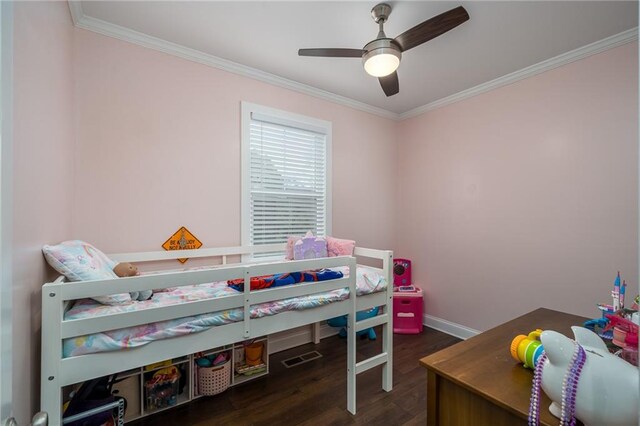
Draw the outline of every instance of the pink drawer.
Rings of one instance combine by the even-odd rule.
[[[423,301],[422,290],[415,293],[404,293],[396,292],[393,296],[393,323],[394,333],[403,334],[420,334],[423,330],[423,326],[422,322],[423,316]]]

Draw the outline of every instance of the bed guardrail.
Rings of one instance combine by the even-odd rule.
[[[357,374],[383,363],[383,390],[390,391],[392,387],[392,272],[391,267],[393,255],[392,251],[356,248],[354,255],[381,260],[387,284],[387,291],[370,298],[371,302],[384,307],[380,316],[356,323],[356,312],[360,305],[356,303],[356,258],[351,256],[272,263],[227,264],[227,257],[284,250],[284,244],[257,247],[240,247],[110,255],[115,261],[146,262],[183,258],[221,257],[223,264],[209,269],[166,271],[133,277],[81,282],[66,282],[61,278],[43,286],[42,299],[42,408],[50,413],[54,425],[61,416],[61,387],[76,382],[90,379],[136,366],[128,364],[155,362],[177,354],[181,345],[174,342],[160,341],[146,345],[165,349],[156,353],[149,348],[142,347],[126,358],[108,353],[100,353],[62,359],[62,345],[64,339],[204,313],[237,308],[250,313],[250,306],[281,299],[319,293],[349,287],[351,298],[338,304],[348,307],[348,347],[347,354],[348,386],[348,410],[355,415],[355,378]],[[191,285],[244,278],[244,291],[238,294],[162,307],[74,320],[64,320],[64,312],[70,302],[77,299],[134,291]],[[321,268],[325,267],[349,267],[349,276],[338,279],[251,291],[250,282],[252,277]],[[252,319],[246,314],[242,322],[213,328],[227,328],[222,334],[212,330],[176,338],[184,344],[183,350],[189,351],[202,345],[196,335],[223,336],[227,340],[239,341],[252,337],[251,323],[262,319]],[[355,331],[382,324],[382,353],[356,364],[355,349]],[[103,364],[94,374],[88,367],[93,361]],[[258,328],[262,332],[266,324],[263,320]],[[333,310],[344,312],[344,308],[336,306]]]

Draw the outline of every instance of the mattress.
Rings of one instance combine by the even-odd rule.
[[[235,308],[227,310],[158,322],[67,339],[63,343],[63,357],[67,357],[139,347],[154,341],[204,331],[214,327],[240,321],[244,318],[243,309]],[[64,315],[65,320],[88,318],[173,305],[185,302],[210,299],[239,294],[236,290],[228,286],[225,281],[180,287],[167,291],[155,293],[152,299],[114,306],[103,305],[91,299],[78,300]],[[326,305],[349,298],[348,287],[328,292],[279,300],[251,306],[250,315],[252,319],[275,315],[282,312],[304,310]],[[363,295],[383,291],[387,285],[385,278],[374,269],[364,266],[358,266],[356,279],[357,295]],[[349,267],[333,268],[348,277]]]

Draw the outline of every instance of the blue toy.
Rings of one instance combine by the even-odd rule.
[[[328,320],[327,322],[330,326],[335,327],[341,327],[339,333],[340,337],[346,337],[347,335],[346,329],[347,323],[347,315],[343,315],[345,316],[336,317]],[[360,321],[378,315],[379,307],[375,307],[371,309],[366,311],[361,311],[356,313],[356,321]],[[356,333],[359,337],[365,335],[371,340],[376,340],[377,336],[373,328],[369,328],[360,331]]]

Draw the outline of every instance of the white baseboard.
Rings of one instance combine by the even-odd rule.
[[[461,339],[465,340],[480,333],[480,331],[471,328],[440,318],[425,314],[423,317],[423,324],[429,327],[448,334]]]
[[[269,336],[269,353],[271,354],[286,350],[294,347],[313,342],[312,325],[308,325],[289,330]],[[320,327],[320,339],[338,334],[339,329],[323,323]]]

